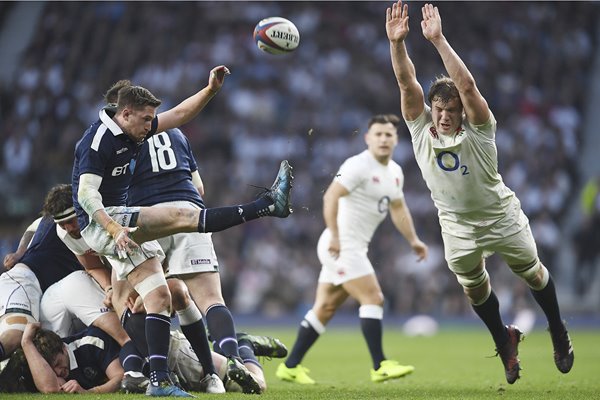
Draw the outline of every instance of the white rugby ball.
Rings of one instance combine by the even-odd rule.
[[[272,17],[261,20],[255,27],[253,36],[257,46],[261,50],[268,53],[277,55],[290,53],[298,47],[300,40],[299,32],[295,25],[290,21],[281,17]]]

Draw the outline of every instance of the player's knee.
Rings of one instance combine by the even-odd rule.
[[[321,322],[325,324],[332,318],[335,313],[337,309],[337,305],[333,302],[326,302],[328,301],[322,303],[314,305],[313,309],[315,314]]]
[[[178,280],[172,279],[167,280],[169,289],[170,290],[173,309],[177,311],[186,309],[189,305],[191,301],[191,298],[188,290],[184,283]]]
[[[537,259],[533,262],[525,265],[511,265],[510,267],[512,271],[523,279],[531,289],[536,290],[540,290],[544,288],[547,284],[549,279],[549,273],[545,266],[541,263],[539,259]]]
[[[486,270],[484,261],[482,260],[474,269],[466,273],[457,273],[456,275],[458,281],[461,285],[465,294],[469,299],[471,303],[475,305],[483,303],[487,298],[491,291],[491,286],[489,280],[489,275]]]
[[[146,277],[134,286],[135,289],[143,299],[145,308],[148,313],[155,313],[162,314],[166,316],[170,316],[171,302],[171,295],[164,274],[162,273],[156,273]]]

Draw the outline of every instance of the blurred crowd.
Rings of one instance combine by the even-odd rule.
[[[163,111],[206,85],[210,68],[223,63],[232,71],[223,88],[200,115],[182,129],[190,138],[206,188],[205,201],[210,207],[246,202],[256,194],[256,186],[270,186],[280,160],[289,159],[294,168],[293,215],[285,220],[259,220],[212,236],[220,262],[225,297],[235,313],[278,315],[301,313],[311,304],[319,268],[315,247],[324,225],[321,212],[322,195],[343,160],[365,148],[362,136],[371,114],[399,113],[399,97],[392,71],[384,23],[386,2],[47,2],[35,27],[33,38],[21,56],[14,80],[0,89],[0,212],[1,256],[15,249],[24,228],[36,217],[46,191],[56,183],[70,181],[74,145],[88,125],[96,119],[104,91],[115,81],[126,78],[146,87],[163,100]],[[567,211],[576,201],[580,183],[577,156],[582,146],[585,97],[593,58],[598,49],[595,26],[600,17],[600,4],[592,2],[472,2],[450,3],[439,3],[445,34],[472,71],[498,122],[497,142],[501,172],[508,186],[517,193],[531,222],[542,260],[559,281],[559,293],[576,289],[560,285],[561,277],[573,275],[573,265],[556,265],[557,249],[571,241],[561,229]],[[430,247],[429,260],[419,264],[399,233],[386,220],[371,244],[370,255],[386,294],[388,312],[399,316],[420,313],[450,316],[470,315],[471,310],[451,273],[446,269],[436,213],[413,156],[407,129],[402,127],[396,159],[404,169],[406,197],[420,235]],[[277,57],[260,52],[251,38],[254,26],[261,18],[280,15],[294,21],[301,34],[300,46],[293,54]],[[410,3],[411,20],[408,47],[425,91],[434,77],[444,72],[440,58],[420,32],[420,3]],[[488,264],[494,286],[511,313],[530,304],[529,293],[499,259],[492,257]],[[0,22],[17,3],[0,6]]]

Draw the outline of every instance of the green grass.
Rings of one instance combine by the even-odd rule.
[[[492,340],[483,329],[444,329],[434,337],[408,337],[397,331],[388,329],[384,334],[386,356],[417,368],[413,374],[401,379],[382,384],[374,384],[369,381],[370,360],[358,326],[354,329],[331,328],[321,337],[303,361],[303,365],[311,370],[310,374],[319,384],[308,387],[279,381],[274,374],[279,360],[263,361],[269,389],[262,397],[266,399],[396,399],[503,399],[520,400],[543,399],[579,400],[600,399],[600,332],[591,330],[575,330],[571,332],[576,355],[574,369],[568,374],[564,375],[557,371],[553,363],[550,337],[545,331],[535,331],[529,334],[520,346],[520,357],[523,370],[521,379],[513,385],[508,385],[505,380],[501,361],[494,356]],[[1,394],[2,400],[50,398],[60,400],[75,396],[77,400],[120,398],[145,398],[140,395],[9,395]],[[267,334],[280,337],[290,348],[295,338],[295,329],[263,328],[249,328],[250,333]],[[232,399],[248,399],[250,395],[228,394],[223,398]],[[213,396],[197,394],[204,398]]]

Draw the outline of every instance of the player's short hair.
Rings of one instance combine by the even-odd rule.
[[[71,184],[58,184],[51,188],[46,196],[42,210],[42,214],[46,216],[57,217],[57,216],[62,217],[65,212],[73,207],[73,201],[72,188]]]
[[[378,123],[384,124],[389,123],[391,123],[394,127],[398,128],[400,124],[401,120],[397,115],[393,114],[379,114],[372,117],[371,117],[368,123],[368,128],[370,128],[373,124]]]
[[[36,387],[23,350],[20,348],[13,352],[4,368],[0,373],[0,393],[13,393],[36,392],[38,391]]]
[[[111,86],[104,95],[104,99],[107,104],[116,104],[118,101],[118,93],[121,88],[128,86],[132,86],[132,81],[125,79],[118,81]]]
[[[159,106],[162,102],[158,99],[147,89],[141,86],[130,85],[124,86],[118,90],[117,109],[117,113],[127,107],[130,107],[137,110],[142,109],[147,106],[150,106],[155,108]]]
[[[460,101],[460,96],[455,84],[452,79],[446,76],[442,75],[436,78],[432,83],[429,90],[428,96],[428,100],[431,105],[434,100],[439,100],[446,103],[455,98],[458,98]]]
[[[39,353],[49,365],[53,365],[56,356],[64,351],[64,344],[59,335],[52,331],[44,329],[39,329],[36,333],[33,339],[33,343]]]

